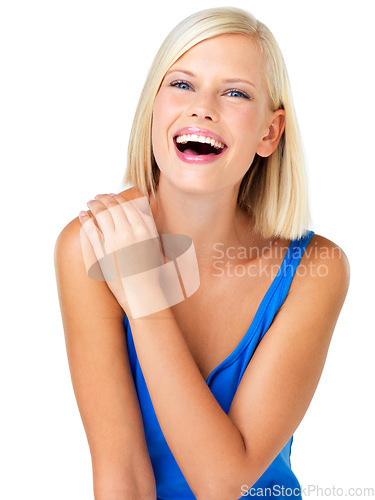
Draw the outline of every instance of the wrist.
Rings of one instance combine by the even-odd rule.
[[[131,287],[128,283],[126,289],[126,296],[127,302],[125,311],[130,319],[141,319],[164,311],[174,304],[171,304],[166,296],[165,292],[158,283],[147,283],[141,284],[141,281],[138,283],[133,282]]]
[[[94,496],[95,500],[152,500],[156,500],[156,487],[154,474],[149,456],[134,449],[134,452],[129,454],[126,459],[103,459],[103,457],[93,460],[93,476]]]
[[[155,484],[144,485],[134,480],[130,480],[125,484],[119,484],[117,485],[110,481],[104,481],[99,484],[94,482],[94,500],[100,500],[156,500],[156,488]]]

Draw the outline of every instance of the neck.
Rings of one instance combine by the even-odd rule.
[[[157,229],[159,234],[184,234],[192,238],[196,253],[198,262],[201,268],[211,268],[214,250],[214,245],[219,243],[223,249],[231,246],[237,247],[245,244],[250,245],[258,243],[260,238],[254,235],[252,229],[253,225],[251,219],[238,206],[237,201],[238,189],[230,189],[209,193],[192,193],[179,191],[161,176],[155,198],[150,200]]]

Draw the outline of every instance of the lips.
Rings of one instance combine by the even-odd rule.
[[[217,134],[209,130],[196,127],[186,127],[176,131],[173,140],[176,153],[179,159],[187,163],[198,164],[210,163],[217,160],[219,158],[225,153],[228,148],[223,139]]]

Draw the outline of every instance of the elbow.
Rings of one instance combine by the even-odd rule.
[[[257,463],[247,461],[242,467],[237,467],[233,469],[228,468],[225,474],[211,478],[210,480],[202,480],[193,493],[198,500],[237,500],[249,494],[247,493],[265,471],[268,466],[264,461]]]
[[[222,488],[219,490],[216,488],[209,489],[205,488],[201,488],[198,492],[194,492],[195,498],[198,500],[238,500],[239,496],[236,497],[228,493],[223,492]]]
[[[253,474],[246,474],[246,480],[241,480],[237,475],[237,478],[222,478],[214,483],[208,484],[202,484],[193,492],[197,500],[237,500],[246,494],[253,484],[257,481],[258,477],[255,478]]]
[[[218,486],[218,485],[211,488],[204,487],[199,489],[197,492],[193,492],[197,500],[237,500],[243,496],[243,492],[250,488],[248,485],[238,485],[231,487],[228,485],[224,485]]]

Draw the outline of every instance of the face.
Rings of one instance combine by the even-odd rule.
[[[276,148],[284,128],[284,110],[271,111],[267,89],[264,81],[263,60],[254,42],[246,35],[231,34],[214,37],[199,43],[184,54],[167,72],[154,102],[152,129],[152,140],[154,156],[162,176],[183,191],[207,193],[229,188],[238,188],[256,153],[261,156],[269,156]]]

